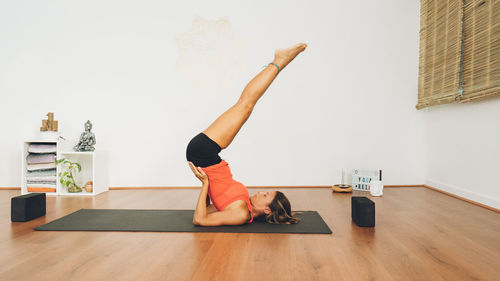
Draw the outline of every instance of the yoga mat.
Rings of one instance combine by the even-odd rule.
[[[333,233],[316,211],[303,211],[303,213],[296,215],[302,220],[297,224],[284,225],[272,224],[258,221],[248,224],[236,226],[217,226],[205,227],[192,225],[192,221],[194,210],[146,210],[124,209],[80,209],[80,210],[44,225],[35,228],[35,230],[50,231],[131,231],[154,232],[218,232],[241,233],[290,233],[313,234],[329,234]]]

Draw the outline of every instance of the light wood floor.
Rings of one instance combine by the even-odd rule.
[[[24,223],[10,223],[10,198],[19,195],[19,190],[0,190],[0,280],[250,280],[473,280],[500,280],[500,214],[425,188],[385,188],[383,197],[373,199],[376,205],[376,228],[360,228],[351,222],[350,194],[333,194],[327,189],[294,189],[284,190],[297,210],[318,210],[333,231],[333,235],[195,233],[75,232],[37,232],[33,228],[83,208],[180,209],[193,209],[199,190],[114,190],[93,198],[73,197],[47,197],[47,216]]]

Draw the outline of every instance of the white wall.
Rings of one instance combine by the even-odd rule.
[[[210,1],[71,1],[0,1],[0,127],[2,138],[0,149],[0,186],[20,186],[21,149],[22,141],[35,135],[46,112],[53,111],[60,124],[60,132],[67,138],[77,139],[87,118],[93,122],[97,141],[96,149],[106,151],[109,156],[109,181],[111,186],[186,186],[199,184],[186,165],[185,150],[188,141],[237,100],[246,83],[272,58],[275,49],[303,41],[309,44],[308,49],[282,72],[257,106],[252,116],[230,147],[221,155],[230,163],[236,178],[248,185],[327,185],[340,182],[341,168],[368,167],[384,169],[385,184],[422,184],[425,179],[425,146],[424,113],[415,109],[417,93],[419,10],[418,1]],[[244,44],[242,56],[225,51],[238,60],[234,68],[238,75],[221,85],[197,87],[191,78],[176,65],[179,53],[177,38],[188,31],[196,16],[213,21],[225,17]],[[214,62],[227,62],[220,56],[200,63],[200,68],[222,70]]]
[[[500,209],[500,182],[498,178],[500,171],[500,98],[496,98],[472,104],[455,104],[432,107],[426,110],[425,125],[428,137],[426,141],[427,151],[426,170],[427,176],[426,184],[463,197]]]

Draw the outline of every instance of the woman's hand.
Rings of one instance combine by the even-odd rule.
[[[192,162],[188,162],[189,165],[191,169],[197,178],[203,183],[208,183],[208,177],[205,173],[201,168],[202,167],[195,167],[193,163]]]

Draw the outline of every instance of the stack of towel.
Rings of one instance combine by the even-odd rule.
[[[56,192],[56,182],[57,178],[56,169],[56,153],[57,149],[55,143],[31,143],[28,148],[29,153],[26,159],[27,163],[27,169],[26,178],[27,188],[29,192]]]

